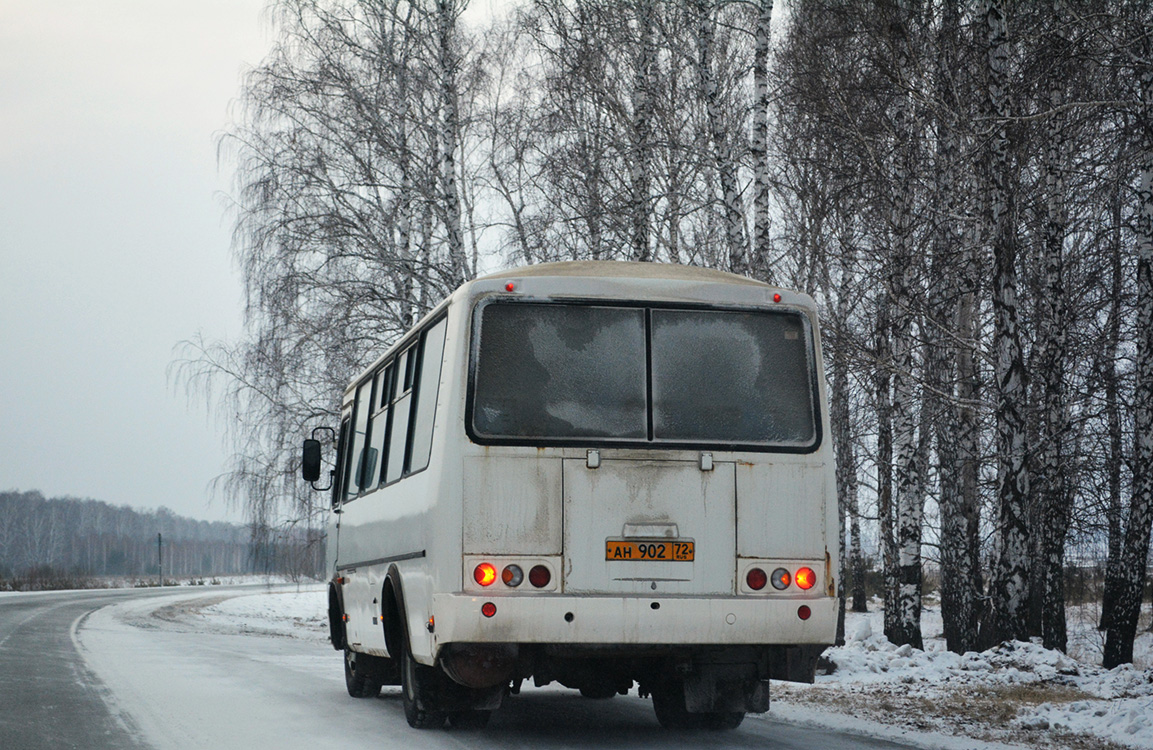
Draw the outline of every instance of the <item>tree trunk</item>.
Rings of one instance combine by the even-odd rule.
[[[923,504],[921,457],[916,438],[916,383],[913,327],[914,291],[917,265],[912,251],[913,229],[915,140],[913,136],[914,118],[912,91],[902,91],[894,117],[895,144],[892,183],[893,256],[890,262],[889,286],[891,294],[890,313],[892,317],[893,394],[892,401],[898,565],[897,611],[889,638],[895,644],[924,648],[920,627],[922,574],[921,551]],[[902,5],[897,11],[901,16],[895,24],[896,78],[901,86],[912,85],[912,64],[909,56],[911,13]]]
[[[1153,45],[1147,33],[1142,39],[1138,67],[1143,110],[1138,216],[1136,224],[1137,276],[1136,364],[1137,380],[1134,398],[1134,453],[1132,461],[1133,488],[1120,563],[1114,567],[1114,603],[1107,631],[1103,662],[1106,669],[1133,661],[1133,649],[1147,571],[1151,529],[1153,529]]]
[[[1111,277],[1110,311],[1106,332],[1105,350],[1102,357],[1104,364],[1103,376],[1105,392],[1105,406],[1109,437],[1109,444],[1105,468],[1109,491],[1106,511],[1108,534],[1107,572],[1103,596],[1101,619],[1098,628],[1103,631],[1108,628],[1116,596],[1117,575],[1114,567],[1120,563],[1123,540],[1122,527],[1122,497],[1123,437],[1119,391],[1119,376],[1117,364],[1120,357],[1120,337],[1123,278],[1122,246],[1122,176],[1119,168],[1114,176],[1111,195],[1112,227],[1110,235]],[[1118,154],[1117,165],[1122,161]]]
[[[755,39],[753,73],[755,94],[754,99],[753,132],[751,148],[754,165],[754,238],[750,263],[750,272],[757,278],[771,283],[773,276],[769,258],[770,206],[770,167],[768,159],[768,113],[769,101],[768,68],[773,0],[759,0]]]
[[[890,389],[892,358],[889,340],[889,294],[882,291],[877,302],[876,339],[876,358],[874,382],[877,423],[877,465],[879,533],[881,544],[884,586],[884,633],[891,641],[897,627],[896,619],[898,607],[897,592],[898,586],[896,542],[894,533],[892,468],[893,456],[892,410]]]
[[[442,192],[448,241],[448,287],[454,288],[464,281],[467,267],[461,224],[461,207],[456,181],[456,154],[459,144],[458,102],[457,85],[458,66],[455,50],[455,31],[457,11],[455,0],[438,0],[440,82],[442,117],[440,132]]]
[[[981,626],[981,645],[990,648],[1005,640],[1027,638],[1027,604],[1029,585],[1027,507],[1030,490],[1026,461],[1025,374],[1019,334],[1017,308],[1015,191],[1011,186],[1010,163],[1008,75],[1009,45],[1004,0],[985,0],[980,11],[987,34],[987,89],[990,113],[995,117],[989,155],[990,224],[994,259],[993,300],[997,382],[998,520],[999,548],[993,578],[990,607]]]
[[[654,72],[656,65],[656,52],[653,39],[653,0],[638,0],[637,7],[640,36],[640,64],[637,71],[634,93],[636,143],[631,168],[632,205],[630,218],[632,223],[632,259],[638,261],[653,261],[649,244],[650,222],[650,194],[652,149]]]
[[[940,541],[941,611],[947,649],[959,654],[975,648],[975,629],[972,624],[976,592],[969,548],[968,527],[964,493],[960,406],[953,383],[969,375],[960,370],[961,352],[971,334],[971,303],[974,296],[967,277],[973,270],[970,263],[962,261],[972,254],[963,250],[967,238],[958,230],[956,217],[962,210],[957,192],[962,180],[958,180],[960,140],[957,118],[959,108],[953,78],[956,66],[955,45],[959,37],[959,13],[955,2],[944,2],[938,44],[936,90],[941,106],[935,185],[939,219],[934,229],[929,307],[931,320],[941,333],[927,335],[928,384],[937,457],[941,527]]]
[[[709,133],[723,197],[724,224],[729,256],[729,270],[735,273],[747,273],[743,201],[738,188],[737,171],[732,145],[722,121],[722,106],[719,89],[713,69],[714,37],[713,6],[709,0],[699,0],[696,7],[700,15],[697,39],[698,51],[698,74],[701,86],[701,95],[705,102]]]
[[[1043,234],[1044,270],[1044,291],[1041,295],[1041,337],[1044,346],[1039,369],[1043,379],[1043,409],[1041,418],[1037,473],[1040,484],[1037,501],[1041,512],[1036,521],[1034,532],[1039,535],[1041,543],[1040,565],[1041,579],[1033,585],[1041,589],[1041,632],[1045,648],[1066,651],[1066,631],[1064,585],[1064,552],[1070,517],[1068,480],[1068,421],[1065,392],[1067,306],[1064,285],[1064,246],[1066,231],[1064,165],[1064,115],[1053,114],[1047,124],[1047,146],[1044,166],[1047,203]],[[1064,82],[1061,65],[1059,61],[1050,75],[1049,106],[1054,109],[1063,104]],[[1065,59],[1067,48],[1059,31],[1054,36],[1054,61]],[[1054,19],[1059,30],[1062,18]]]

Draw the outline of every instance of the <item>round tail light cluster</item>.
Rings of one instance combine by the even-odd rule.
[[[473,576],[477,584],[483,587],[488,587],[494,584],[499,579],[506,586],[513,588],[519,587],[525,579],[524,571],[519,565],[513,564],[506,565],[498,574],[496,567],[492,563],[482,562],[474,567]],[[543,588],[551,584],[551,572],[547,566],[539,564],[532,567],[528,574],[529,583],[536,588]]]
[[[746,584],[752,591],[761,591],[769,582],[777,591],[784,591],[794,584],[799,588],[806,591],[812,588],[816,582],[816,575],[813,569],[806,567],[800,567],[794,572],[782,567],[774,569],[771,574],[767,574],[765,570],[759,567],[752,567],[746,573]]]

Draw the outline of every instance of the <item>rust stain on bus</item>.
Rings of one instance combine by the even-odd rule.
[[[825,548],[825,571],[827,595],[831,597],[835,595],[835,582],[830,574],[831,568],[831,556],[827,547]]]

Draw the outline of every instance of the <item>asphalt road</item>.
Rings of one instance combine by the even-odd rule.
[[[136,738],[134,729],[124,720],[111,712],[101,693],[105,688],[80,656],[73,638],[74,626],[91,612],[115,601],[149,595],[143,591],[112,590],[108,591],[38,593],[0,597],[0,748],[15,750],[82,748],[86,750],[127,750],[148,747]]]
[[[0,597],[0,749],[9,750],[52,748],[185,750],[193,748],[274,748],[278,750],[459,748],[547,750],[551,748],[623,749],[738,748],[785,750],[910,750],[908,745],[798,726],[766,717],[749,717],[737,731],[678,733],[665,731],[656,721],[650,702],[631,695],[605,701],[585,700],[572,690],[528,688],[507,700],[487,729],[477,732],[412,730],[406,724],[397,688],[386,688],[377,699],[356,700],[344,692],[341,657],[323,642],[223,630],[196,613],[195,592],[168,589],[54,593]],[[211,591],[214,601],[228,595],[260,593],[222,588]]]

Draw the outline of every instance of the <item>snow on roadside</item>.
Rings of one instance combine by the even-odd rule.
[[[910,709],[892,698],[919,696],[931,709],[921,716],[891,715],[891,722],[938,728],[957,725],[940,719],[947,709],[937,707],[953,703],[963,715],[967,696],[985,697],[985,704],[999,701],[1014,713],[1000,739],[1033,744],[1029,739],[1043,737],[1055,747],[1066,747],[1053,737],[1064,735],[1086,735],[1133,748],[1153,748],[1153,667],[1148,660],[1153,635],[1142,634],[1137,665],[1125,665],[1109,671],[1032,643],[1013,641],[983,653],[954,654],[945,650],[939,610],[926,608],[922,629],[926,637],[926,650],[893,646],[882,633],[883,613],[877,603],[870,614],[848,614],[846,625],[846,645],[826,651],[825,655],[836,667],[831,674],[818,674],[816,686],[807,689],[827,692],[829,699],[842,691],[845,704],[858,706],[875,695],[890,714],[894,707]],[[789,686],[784,689],[785,701],[792,694],[800,698],[806,690]]]
[[[213,631],[290,637],[312,641],[327,641],[328,635],[326,588],[313,584],[296,591],[283,591],[263,592],[233,597],[198,609],[197,613],[211,621]]]

